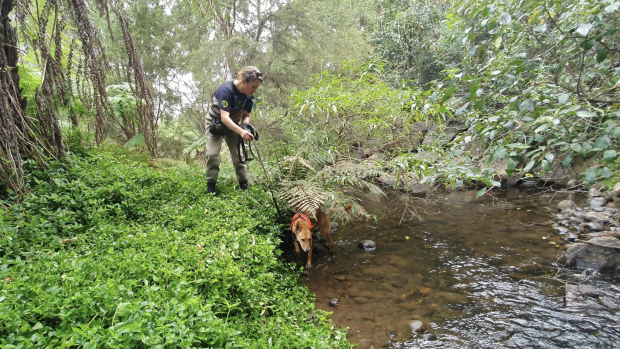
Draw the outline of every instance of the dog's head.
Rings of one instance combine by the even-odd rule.
[[[295,222],[292,226],[291,230],[296,237],[297,240],[304,252],[309,252],[312,246],[312,233],[311,228],[307,222],[302,220]]]

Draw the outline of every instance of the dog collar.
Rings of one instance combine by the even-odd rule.
[[[302,213],[296,213],[293,217],[293,218],[292,222],[290,226],[290,230],[292,231],[293,226],[299,221],[303,220],[304,221],[308,224],[311,229],[312,229],[312,224],[310,218],[306,215]]]

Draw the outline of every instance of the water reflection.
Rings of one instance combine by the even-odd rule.
[[[561,197],[547,194],[531,195],[514,189],[489,197],[475,199],[475,192],[459,192],[443,194],[429,210],[423,222],[409,221],[400,224],[402,211],[396,202],[369,202],[368,210],[381,209],[384,215],[376,222],[348,223],[333,235],[336,244],[335,253],[315,258],[306,283],[317,296],[316,307],[333,312],[333,319],[337,325],[349,327],[350,340],[361,348],[499,348],[615,348],[620,338],[619,287],[620,278],[616,274],[585,279],[583,275],[566,277],[551,268],[558,248],[566,243],[560,235],[555,235],[546,223]],[[408,327],[411,320],[422,320],[437,340],[424,340],[421,335],[413,336]],[[572,285],[582,284],[592,285],[599,293],[593,296],[565,293],[566,280]],[[360,250],[356,244],[365,238],[377,242],[377,250],[368,253]],[[339,306],[330,305],[333,299],[339,299]]]

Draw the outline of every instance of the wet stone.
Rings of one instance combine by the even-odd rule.
[[[422,337],[423,339],[428,341],[432,341],[437,339],[436,335],[431,333],[425,333],[427,334],[423,334]]]
[[[570,216],[569,223],[572,225],[578,225],[582,223],[584,219],[579,217],[573,216],[571,218]]]
[[[553,227],[553,231],[558,234],[565,234],[569,232],[569,229],[562,227],[558,225],[554,225]]]
[[[370,252],[375,250],[376,248],[376,244],[374,241],[370,240],[364,240],[358,243],[358,247],[362,249],[366,252]]]
[[[580,237],[580,234],[575,232],[569,232],[566,237],[566,241],[571,242],[576,242],[574,241]]]
[[[589,204],[589,205],[594,208],[603,207],[607,204],[607,201],[605,197],[597,197],[590,199]]]
[[[422,287],[419,291],[421,295],[426,296],[430,295],[433,291],[431,288],[425,287],[423,289]]]
[[[415,320],[411,322],[410,322],[409,326],[413,334],[414,333],[422,333],[426,331],[427,329],[426,325],[421,321],[419,320]]]
[[[604,214],[600,212],[588,212],[584,215],[584,219],[589,222],[607,223],[608,221],[608,217]]]
[[[601,191],[595,188],[591,188],[588,193],[588,198],[593,199],[591,198],[603,197],[605,196]]]
[[[576,217],[582,219],[584,219],[586,212],[584,211],[576,211],[572,212],[572,214],[575,218]]]
[[[602,231],[605,229],[603,225],[603,224],[596,222],[588,222],[583,225],[586,229],[593,231]]]
[[[368,299],[364,297],[356,297],[352,299],[354,300],[352,301],[354,301],[359,304],[364,304],[368,303]]]
[[[346,275],[334,275],[334,278],[337,280],[341,281],[345,281],[346,279]]]
[[[566,187],[568,189],[576,189],[576,188],[579,184],[579,183],[576,179],[572,179],[567,182]]]
[[[560,212],[564,212],[568,210],[573,209],[577,206],[576,205],[572,200],[562,200],[558,205],[558,209]]]

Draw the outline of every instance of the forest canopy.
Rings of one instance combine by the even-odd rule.
[[[19,193],[23,185],[23,162],[31,159],[43,163],[49,158],[62,159],[71,148],[70,139],[80,139],[78,143],[100,145],[107,142],[147,149],[150,157],[186,158],[200,156],[205,131],[204,119],[214,88],[249,63],[260,68],[267,80],[257,96],[256,121],[271,136],[268,147],[271,161],[279,162],[294,149],[305,149],[290,138],[297,132],[293,120],[309,124],[304,136],[314,138],[305,144],[359,159],[370,155],[362,149],[409,137],[414,123],[431,121],[443,127],[450,124],[458,125],[457,136],[439,147],[425,149],[437,154],[431,162],[417,160],[417,145],[401,146],[379,166],[451,186],[478,180],[494,187],[499,175],[536,175],[574,168],[588,181],[615,176],[617,168],[618,110],[618,2],[510,0],[492,2],[468,0],[458,2],[397,0],[334,1],[178,1],[86,2],[74,0],[68,2],[3,0],[3,95],[1,172],[3,187]],[[484,148],[483,155],[463,162],[462,154],[473,147]],[[400,165],[393,169],[396,154]],[[339,130],[335,136],[329,136],[330,130]]]

